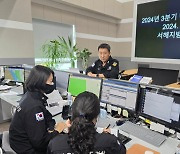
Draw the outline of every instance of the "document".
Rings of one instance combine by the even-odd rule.
[[[54,103],[52,104],[57,103],[63,100],[61,96],[62,95],[60,95],[58,90],[54,90],[52,93],[48,94],[47,95],[48,99],[47,100],[48,105]]]
[[[139,83],[143,77],[143,76],[138,75],[134,75],[130,80],[132,82]]]
[[[152,82],[152,77],[143,77],[140,81],[140,83],[148,84]]]

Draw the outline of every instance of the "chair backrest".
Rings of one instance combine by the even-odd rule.
[[[9,140],[9,131],[5,131],[3,132],[2,143],[2,148],[5,152],[7,154],[16,154],[16,152],[14,152],[14,150],[10,147]],[[0,154],[1,154],[1,153],[0,152]]]
[[[3,154],[2,148],[0,148],[0,154]]]

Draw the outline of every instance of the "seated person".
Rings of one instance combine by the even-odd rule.
[[[55,124],[55,120],[53,120],[50,112],[46,108],[48,98],[45,94],[51,93],[55,88],[53,81],[53,76],[54,72],[50,68],[38,65],[32,69],[28,78],[25,84],[27,91],[20,101],[20,105],[17,108],[14,116],[11,122],[9,133],[9,140],[11,148],[18,154],[42,154],[46,153],[48,144],[51,139],[59,133],[58,129],[54,130]]]
[[[111,56],[110,47],[108,44],[104,43],[100,45],[99,45],[98,49],[99,55],[99,59],[93,63],[94,64],[86,69],[86,74],[89,76],[94,77],[107,78],[111,78],[118,79],[119,71],[119,63],[115,58],[114,60]]]
[[[122,144],[120,144],[115,136],[109,133],[109,129],[105,129],[103,133],[99,134],[101,133],[96,132],[96,128],[95,127],[97,120],[97,118],[100,112],[100,103],[98,98],[95,94],[88,92],[83,92],[76,97],[74,102],[72,105],[71,117],[70,122],[69,130],[67,134],[60,134],[51,140],[48,146],[47,154],[90,154],[91,152],[98,153],[98,152],[108,154],[125,154],[126,152],[125,146]]]

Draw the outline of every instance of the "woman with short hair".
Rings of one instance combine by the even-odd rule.
[[[42,154],[46,153],[48,143],[51,139],[59,133],[54,128],[55,124],[55,120],[53,120],[50,112],[46,108],[47,102],[45,101],[49,98],[45,95],[50,93],[56,88],[53,82],[54,78],[53,76],[54,72],[49,68],[41,65],[36,65],[31,71],[27,80],[25,84],[27,91],[22,98],[19,105],[16,110],[15,114],[12,120],[9,131],[9,140],[11,148],[18,154]]]

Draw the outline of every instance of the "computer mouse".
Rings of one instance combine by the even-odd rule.
[[[150,151],[145,151],[145,153],[143,154],[154,154],[154,152]]]

